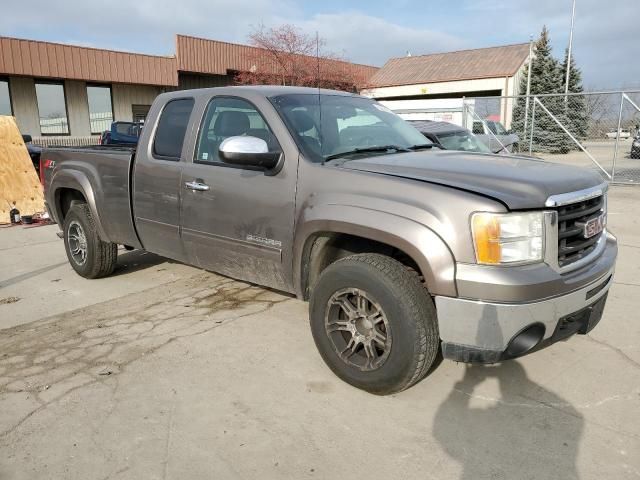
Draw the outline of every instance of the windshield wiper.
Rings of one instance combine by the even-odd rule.
[[[430,143],[426,144],[418,144],[408,147],[409,150],[414,150],[412,151],[426,149],[431,149],[436,144]]]
[[[382,145],[380,146],[376,146],[357,148],[351,150],[330,155],[325,158],[325,162],[335,159],[340,158],[351,155],[363,153],[376,152],[385,152],[391,150],[398,152],[407,152],[412,151],[407,148],[394,145]]]
[[[511,152],[507,149],[516,143],[517,142],[512,142],[512,143],[501,145],[501,147],[495,151],[491,151],[493,152],[491,153],[498,154],[504,151],[508,153],[509,154],[513,153]]]

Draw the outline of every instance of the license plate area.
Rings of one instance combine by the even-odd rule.
[[[578,311],[561,318],[558,322],[552,338],[553,342],[567,338],[575,334],[585,334],[592,330],[599,322],[602,316],[608,293],[605,293],[599,300],[588,306]]]

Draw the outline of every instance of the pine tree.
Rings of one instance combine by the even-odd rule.
[[[544,26],[538,39],[535,44],[536,50],[534,58],[525,71],[520,84],[520,94],[526,94],[528,68],[532,67],[530,94],[535,95],[561,93],[563,84],[561,77],[561,70],[557,60],[552,55],[552,51],[548,29]],[[533,150],[537,152],[566,153],[570,148],[570,140],[554,120],[537,105],[535,117],[535,125],[533,131]],[[528,144],[531,133],[532,118],[534,107],[531,99],[529,107],[528,131],[524,133],[525,98],[519,98],[514,108],[512,128]],[[549,111],[564,125],[567,120],[562,98],[556,97],[540,97],[540,100]],[[524,151],[526,145],[521,147]]]
[[[583,95],[567,96],[566,107],[566,113],[568,122],[567,127],[569,130],[577,139],[582,140],[587,138],[589,118],[586,100]],[[582,74],[575,62],[575,57],[571,56],[571,67],[569,73],[568,91],[571,93],[583,93]],[[560,71],[563,81],[563,86],[565,86],[566,78],[568,54],[568,48],[565,52],[564,59],[560,67]]]

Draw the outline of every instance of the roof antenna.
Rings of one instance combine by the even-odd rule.
[[[316,55],[317,67],[316,78],[318,97],[318,113],[319,119],[318,134],[320,146],[320,150],[321,156],[323,151],[322,126],[322,114],[321,99],[320,76],[320,67],[319,44],[319,34],[316,30]],[[322,162],[324,165],[324,156]]]

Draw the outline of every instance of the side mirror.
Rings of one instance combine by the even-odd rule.
[[[27,134],[23,135],[22,136],[23,142],[26,143],[31,143],[32,141],[32,136]]]
[[[262,139],[250,136],[234,136],[226,139],[220,144],[219,149],[220,158],[226,163],[242,166],[255,167],[266,169],[272,169],[276,167],[281,156],[281,152],[269,152],[267,143]]]

